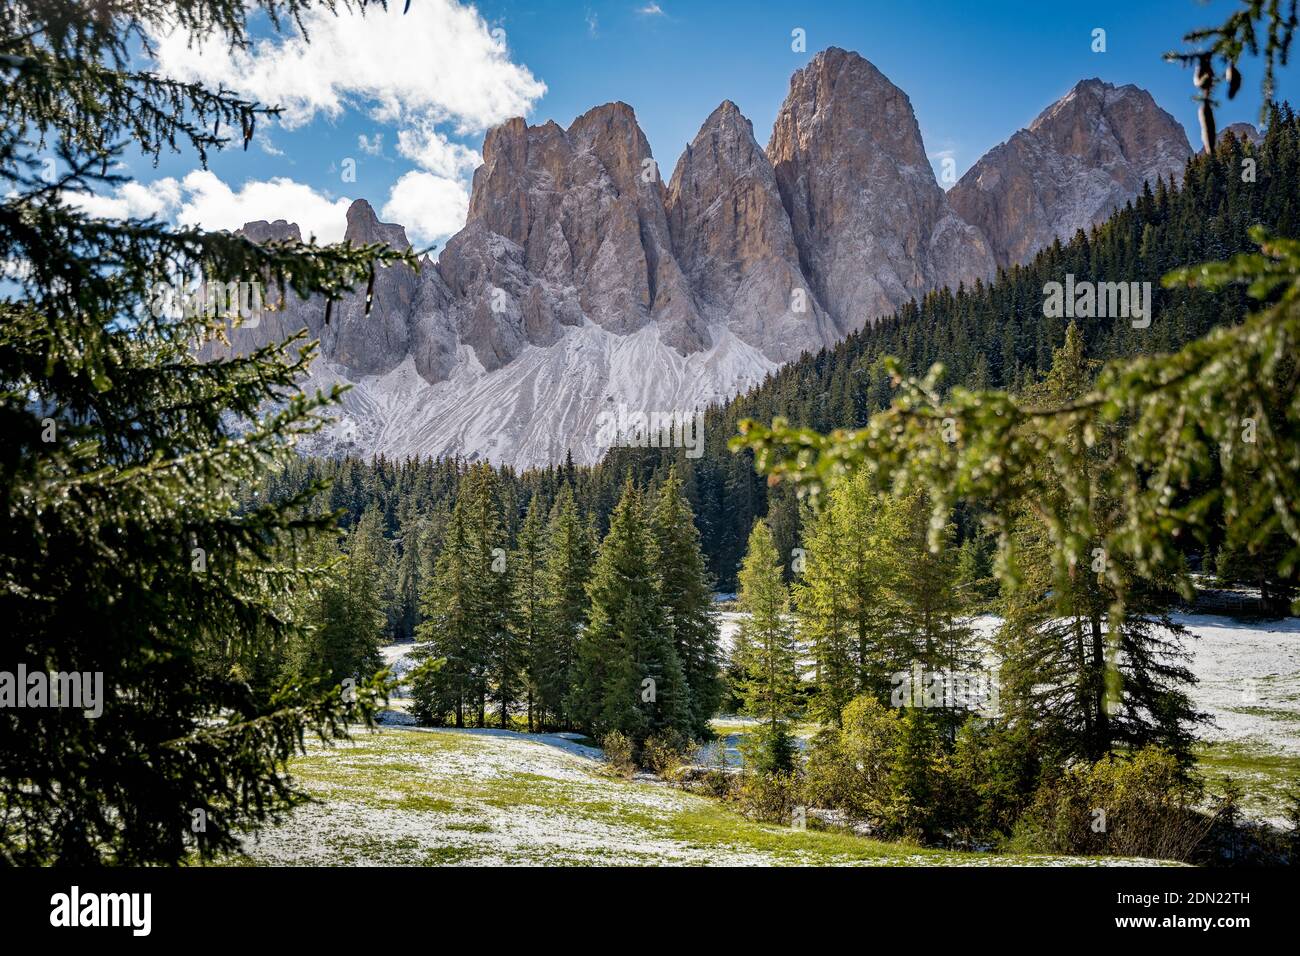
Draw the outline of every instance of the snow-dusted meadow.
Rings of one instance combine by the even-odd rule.
[[[506,731],[386,727],[331,748],[315,745],[294,764],[294,774],[318,802],[296,809],[284,822],[247,839],[242,857],[232,862],[268,865],[885,865],[889,866],[1018,865],[1124,865],[1127,861],[1028,855],[996,855],[924,849],[837,833],[817,832],[751,822],[713,800],[656,783],[613,777],[595,751],[561,735],[527,735]]]
[[[1279,796],[1288,776],[1300,774],[1300,618],[1258,621],[1212,615],[1180,613],[1171,618],[1188,629],[1184,644],[1191,655],[1190,666],[1198,681],[1190,692],[1196,707],[1211,718],[1197,733],[1207,746],[1203,753],[1209,774],[1223,772],[1240,776],[1248,783],[1258,782],[1258,769],[1241,766],[1251,760],[1234,759],[1230,767],[1213,758],[1221,751],[1230,751],[1235,758],[1259,756],[1275,766],[1274,788]],[[735,744],[745,731],[746,718],[726,717],[718,729],[727,741],[730,763],[739,762]],[[719,617],[723,649],[729,653],[743,616],[739,611],[721,611]],[[399,675],[408,668],[411,645],[392,645],[384,649],[385,660]],[[986,614],[972,620],[972,626],[985,640],[992,637],[1000,619]],[[1247,799],[1248,809],[1261,809],[1261,801]],[[1290,784],[1300,787],[1300,777],[1293,777]]]
[[[1191,666],[1199,681],[1191,694],[1199,708],[1211,714],[1214,723],[1203,730],[1201,736],[1209,742],[1230,742],[1257,747],[1300,758],[1300,618],[1261,622],[1244,622],[1221,616],[1183,614],[1173,618],[1192,632],[1187,643],[1193,657]]]

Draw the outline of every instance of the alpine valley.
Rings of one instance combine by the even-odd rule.
[[[207,344],[204,359],[245,352],[305,327],[322,345],[304,388],[350,383],[333,425],[305,440],[303,451],[324,455],[454,455],[522,468],[560,462],[595,463],[604,453],[600,422],[623,411],[685,415],[746,391],[804,352],[816,352],[933,289],[989,282],[999,269],[1027,260],[1042,247],[1095,225],[1157,180],[1179,180],[1191,150],[1182,126],[1142,89],[1086,79],[974,165],[947,193],[937,184],[908,96],[859,54],[830,47],[794,74],[765,149],[736,105],[726,100],[709,115],[665,182],[630,105],[619,102],[598,106],[563,128],[552,120],[536,127],[514,118],[488,132],[474,178],[466,226],[418,271],[396,266],[376,275],[369,315],[360,292],[334,304],[328,325],[323,301],[296,301],[231,334],[231,345]],[[359,198],[347,212],[347,241],[409,247],[404,227],[380,222],[369,203]],[[256,241],[302,238],[298,226],[281,220],[248,222],[241,232]]]

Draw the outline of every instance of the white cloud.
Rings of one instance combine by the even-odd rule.
[[[484,161],[478,152],[460,144],[449,141],[447,137],[429,125],[423,125],[414,129],[401,130],[398,135],[398,152],[430,172],[440,177],[457,178],[471,172]]]
[[[383,150],[383,133],[376,132],[373,136],[369,137],[365,134],[358,134],[358,147],[365,153],[372,156],[378,156],[382,154]]]
[[[177,222],[187,225],[199,225],[207,229],[236,230],[249,221],[283,219],[299,225],[304,239],[314,235],[321,243],[341,242],[346,228],[346,211],[351,202],[348,198],[330,199],[309,186],[279,176],[265,181],[247,181],[236,191],[208,170],[196,170],[186,175],[181,183],[184,199],[176,214]]]
[[[165,219],[170,218],[181,201],[181,185],[175,178],[165,177],[147,186],[134,181],[123,184],[110,195],[86,193],[68,193],[64,197],[69,203],[95,218],[110,219],[145,218],[151,217]]]
[[[263,152],[274,157],[280,157],[285,155],[283,150],[276,147],[268,135],[263,132],[258,132],[255,136],[255,140]]]
[[[394,185],[380,215],[383,220],[403,224],[412,243],[417,246],[426,245],[443,239],[458,231],[465,224],[468,212],[468,193],[463,182],[421,171],[411,171],[402,176]]]
[[[246,182],[236,191],[208,170],[195,170],[180,180],[168,177],[146,184],[135,182],[125,183],[110,194],[70,193],[65,196],[69,202],[95,217],[111,219],[152,216],[189,226],[200,226],[209,230],[236,230],[251,221],[284,219],[298,224],[305,239],[313,234],[323,243],[342,241],[346,226],[346,212],[351,200],[347,198],[331,199],[308,186],[286,178]]]
[[[102,218],[157,217],[211,230],[235,230],[252,221],[283,219],[298,225],[305,240],[313,235],[322,244],[342,241],[346,228],[346,212],[352,201],[349,197],[331,198],[307,185],[284,177],[247,181],[237,188],[231,187],[210,170],[194,170],[180,180],[168,177],[146,184],[130,181],[110,194],[70,193],[66,199],[91,215]],[[412,171],[403,175],[393,186],[380,214],[383,220],[403,225],[414,245],[427,245],[444,240],[464,226],[468,214],[469,192],[464,180],[423,171]]]
[[[283,35],[256,41],[249,51],[232,50],[219,38],[197,38],[178,30],[170,32],[151,26],[159,71],[178,79],[225,86],[264,103],[284,107],[280,122],[289,127],[301,126],[319,114],[336,118],[347,106],[360,105],[380,122],[452,122],[460,135],[479,132],[514,116],[525,115],[547,87],[524,66],[511,62],[501,29],[492,29],[474,7],[451,0],[419,0],[404,14],[400,3],[391,3],[387,11],[372,5],[364,13],[339,6],[336,15],[314,6],[301,14],[310,42],[293,26]]]
[[[650,2],[643,7],[638,8],[636,12],[644,16],[665,16],[664,11],[657,2]]]

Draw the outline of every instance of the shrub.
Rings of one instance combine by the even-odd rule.
[[[795,809],[802,806],[801,795],[801,782],[796,772],[746,773],[737,789],[736,796],[740,813],[751,819],[786,825],[792,824]]]
[[[842,711],[842,727],[823,730],[814,739],[808,755],[805,777],[805,797],[811,806],[841,811],[853,819],[869,822],[876,827],[884,827],[888,819],[894,772],[903,736],[903,722],[897,713],[886,708],[873,697],[864,695],[854,699]]]
[[[872,696],[855,697],[843,710],[841,727],[824,730],[814,738],[807,761],[804,794],[810,806],[842,812],[853,820],[865,822],[881,834],[939,843],[957,835],[969,839],[992,833],[1008,833],[1036,784],[1037,762],[1024,735],[972,717],[963,727],[950,754],[943,730],[949,715],[921,709],[890,710]]]
[[[618,731],[613,731],[601,738],[601,746],[604,752],[608,767],[615,773],[626,778],[632,777],[637,768],[633,744],[627,736]]]
[[[682,767],[690,762],[688,755],[693,743],[681,734],[665,732],[647,739],[642,747],[639,764],[657,775],[666,779],[672,778]]]
[[[958,731],[951,760],[952,773],[950,801],[952,824],[955,830],[968,839],[1009,835],[1032,798],[1037,787],[1040,764],[1026,729],[1016,728],[977,718],[971,718]]]
[[[1210,832],[1214,819],[1193,809],[1201,790],[1184,775],[1175,756],[1159,748],[1147,747],[1128,756],[1111,755],[1091,765],[1084,763],[1068,767],[1040,785],[1030,808],[1016,831],[1016,843],[1024,849],[1082,855],[1118,855],[1186,861],[1191,858]]]

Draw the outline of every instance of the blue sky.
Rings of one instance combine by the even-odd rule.
[[[533,124],[553,119],[563,125],[594,105],[618,99],[633,105],[665,177],[706,116],[726,97],[738,104],[765,145],[792,72],[828,45],[857,50],[910,96],[931,158],[952,155],[959,174],[1084,77],[1142,85],[1198,139],[1189,72],[1161,60],[1188,29],[1221,22],[1236,0],[1145,0],[1122,2],[958,2],[954,0],[867,2],[523,2],[416,0],[404,18],[397,0],[389,13],[374,9],[364,20],[314,26],[311,46],[266,39],[255,60],[244,64],[220,47],[193,48],[174,35],[160,49],[158,67],[175,75],[222,82],[291,107],[283,123],[266,125],[253,147],[216,156],[208,174],[197,174],[193,155],[166,157],[156,166],[127,157],[139,186],[103,201],[105,212],[157,213],[222,229],[249,218],[291,218],[327,239],[338,239],[347,201],[366,197],[385,217],[404,222],[418,243],[441,242],[459,226],[484,130],[510,115],[525,114]],[[1242,96],[1219,111],[1219,125],[1257,118],[1259,70],[1247,62]],[[805,31],[806,52],[792,51],[792,30]],[[1092,52],[1094,29],[1105,30],[1105,53]],[[1285,97],[1296,85],[1284,70],[1279,93]]]

